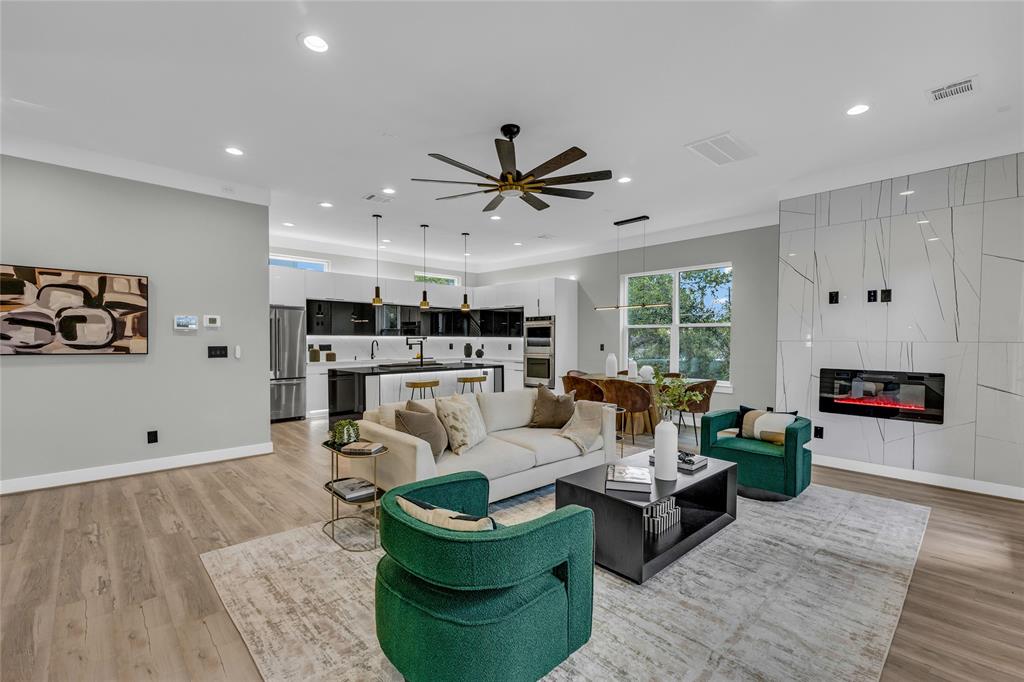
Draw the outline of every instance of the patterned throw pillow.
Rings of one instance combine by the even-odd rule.
[[[478,406],[458,394],[446,397],[438,397],[435,402],[439,418],[444,426],[447,433],[450,447],[456,455],[460,455],[465,451],[483,441],[487,436],[486,428]]]
[[[741,405],[739,409],[741,417],[741,423],[739,436],[743,438],[756,439],[780,445],[785,444],[785,429],[796,420],[796,412],[788,413],[781,413],[750,408]]]
[[[410,516],[430,525],[450,530],[465,531],[483,531],[495,529],[495,523],[491,517],[480,517],[437,507],[425,502],[396,495],[396,501],[401,509]]]

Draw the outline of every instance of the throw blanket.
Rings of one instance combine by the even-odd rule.
[[[602,411],[605,404],[600,402],[581,400],[575,402],[575,407],[573,415],[563,428],[555,434],[573,442],[582,454],[588,453],[602,430]]]

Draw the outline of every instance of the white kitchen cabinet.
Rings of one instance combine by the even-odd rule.
[[[548,279],[543,279],[538,281],[535,312],[526,312],[527,315],[537,315],[544,316],[557,314],[557,289],[556,285],[558,281],[555,277]]]
[[[462,287],[447,286],[441,285],[433,285],[428,289],[428,293],[432,307],[443,308],[456,308],[461,304],[463,291]]]
[[[342,273],[335,273],[333,298],[337,300],[350,301],[369,301],[372,297],[374,289],[375,280],[372,278]]]
[[[305,287],[305,298],[311,300],[328,300],[335,298],[335,280],[339,275],[336,273],[311,271],[304,271]]]
[[[389,279],[387,280],[382,280],[385,289],[384,294],[385,302],[390,304],[407,305],[417,305],[420,299],[420,289],[417,282],[406,280]]]
[[[306,388],[306,403],[307,417],[319,417],[326,416],[329,410],[328,389],[328,368],[315,368],[311,365],[307,367]]]
[[[497,286],[487,285],[486,286],[476,287],[474,293],[474,307],[482,309],[495,307]]]
[[[269,300],[272,305],[300,306],[305,307],[306,300],[304,271],[293,268],[277,266],[269,266]]]

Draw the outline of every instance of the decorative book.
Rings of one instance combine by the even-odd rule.
[[[650,492],[652,484],[651,473],[649,467],[638,467],[618,465],[608,465],[606,479],[606,489],[634,492]]]
[[[344,446],[339,450],[345,454],[354,455],[372,455],[377,454],[385,450],[385,446],[381,443],[377,442],[355,441]]]
[[[325,487],[346,501],[354,503],[356,502],[367,501],[374,499],[376,489],[374,485],[370,482],[360,478],[342,478],[328,482]]]

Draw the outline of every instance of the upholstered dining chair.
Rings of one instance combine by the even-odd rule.
[[[681,428],[682,413],[690,413],[692,416],[695,440],[699,445],[700,441],[698,434],[697,427],[696,414],[707,414],[710,410],[710,400],[713,392],[717,384],[717,380],[707,380],[688,385],[687,389],[691,391],[695,391],[701,394],[701,398],[697,401],[684,406],[674,406],[670,409],[677,411],[677,426]]]
[[[617,372],[618,377],[619,376],[628,376],[628,370],[621,370]]]
[[[581,370],[574,369],[572,370],[568,370],[566,374],[568,376],[572,376],[576,377],[585,376],[587,373]]]
[[[604,392],[600,385],[593,381],[582,377],[570,375],[567,375],[562,378],[563,389],[566,394],[575,391],[575,400],[585,400],[597,402],[605,402]]]
[[[643,419],[643,414],[648,412],[651,406],[651,395],[645,386],[627,380],[615,379],[610,379],[603,382],[605,401],[616,405],[624,409],[625,413],[624,417]],[[633,442],[635,445],[635,429],[631,428]]]

